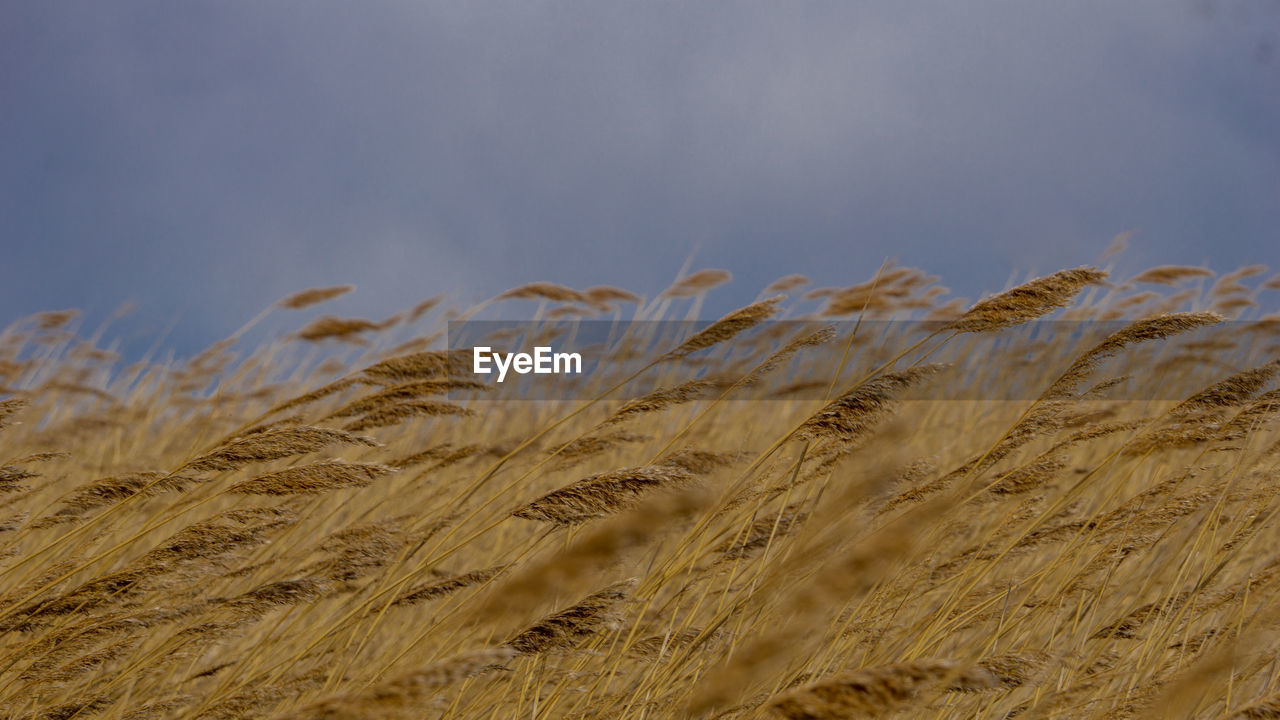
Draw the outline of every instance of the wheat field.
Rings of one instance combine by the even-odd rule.
[[[808,289],[804,277],[788,275],[761,291],[757,301],[588,377],[556,396],[529,401],[469,375],[469,355],[445,345],[449,321],[496,312],[531,324],[591,322],[681,329],[728,273],[695,272],[652,299],[610,286],[582,290],[535,282],[468,309],[434,299],[379,321],[311,314],[352,288],[317,288],[286,297],[266,313],[300,320],[293,331],[246,349],[240,333],[185,362],[123,362],[67,310],[18,320],[0,339],[0,717],[16,719],[271,718],[1110,718],[1280,718],[1280,432],[1280,321],[1266,314],[1280,283],[1256,265],[1218,276],[1202,268],[1162,266],[1125,279],[1088,266],[1049,274],[975,302],[952,299],[923,271],[888,265],[853,287]]]

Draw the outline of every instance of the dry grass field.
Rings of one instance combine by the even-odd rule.
[[[1124,279],[1088,267],[1061,271],[975,302],[954,302],[923,272],[889,265],[855,287],[810,290],[798,275],[779,280],[746,305],[618,373],[583,377],[578,391],[536,401],[495,394],[468,373],[470,355],[444,348],[447,309],[430,301],[379,322],[312,314],[349,288],[311,289],[280,301],[270,313],[303,318],[289,335],[248,348],[235,337],[184,363],[122,363],[65,311],[15,322],[0,338],[0,718],[22,719],[265,718],[987,718],[1280,718],[1280,390],[1280,323],[1269,317],[1280,283],[1256,266],[1216,277],[1201,268],[1161,267]],[[726,273],[703,270],[647,302],[621,289],[530,284],[485,305],[518,320],[685,320]],[[1045,333],[998,363],[984,347],[1029,328],[1109,328],[1083,344],[1078,333]],[[927,318],[929,333],[890,333],[884,318]]]

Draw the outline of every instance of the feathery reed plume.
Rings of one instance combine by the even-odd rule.
[[[1139,637],[1137,632],[1148,620],[1158,615],[1174,613],[1182,607],[1191,597],[1191,592],[1181,592],[1163,600],[1147,603],[1131,611],[1121,618],[1097,629],[1089,638],[1094,639],[1135,639]]]
[[[222,511],[206,520],[195,523],[175,533],[141,558],[143,562],[171,563],[183,560],[208,560],[224,556],[243,548],[255,547],[266,541],[267,534],[296,522],[296,513],[284,507],[262,507]]]
[[[696,272],[678,280],[660,294],[660,297],[690,297],[732,280],[732,275],[728,270],[710,269],[704,269]]]
[[[1014,652],[985,657],[976,663],[977,667],[990,673],[1002,688],[1011,688],[1036,683],[1052,659],[1049,653],[1041,651],[1028,651],[1024,652]]]
[[[918,501],[947,488],[960,479],[985,472],[1018,450],[1036,439],[1061,430],[1071,418],[1067,413],[1072,406],[1072,401],[1062,400],[1048,400],[1041,398],[992,446],[980,455],[975,456],[942,476],[900,492],[887,502],[884,509],[888,510],[905,503]],[[1055,451],[1089,438],[1081,438],[1055,448]]]
[[[41,312],[36,314],[31,317],[38,330],[46,331],[59,329],[65,326],[80,315],[80,310],[68,309],[66,310]]]
[[[551,309],[544,314],[545,318],[551,320],[561,320],[567,318],[582,318],[590,316],[600,312],[613,309],[609,306],[598,307],[594,306],[590,307],[575,305],[562,305]]]
[[[559,302],[589,302],[588,298],[581,293],[565,286],[547,282],[534,282],[507,291],[497,296],[496,300],[519,299],[541,299]]]
[[[1145,431],[1127,444],[1123,451],[1128,455],[1140,455],[1161,448],[1183,447],[1214,440],[1224,441],[1241,435],[1242,429],[1238,424],[1224,419],[1229,412],[1238,409],[1245,414],[1259,413],[1258,419],[1269,415],[1268,400],[1264,398],[1248,407],[1241,408],[1262,391],[1280,371],[1280,359],[1230,376],[1194,394],[1167,411],[1156,426]]]
[[[692,448],[687,448],[663,458],[659,465],[680,469],[694,475],[707,475],[719,468],[730,465],[750,455],[746,453],[716,452],[699,450]]]
[[[418,303],[409,310],[404,319],[405,322],[412,323],[417,321],[423,316],[437,306],[441,300],[441,296],[434,296]]]
[[[765,548],[770,542],[786,536],[805,522],[810,515],[798,509],[794,503],[779,512],[761,517],[753,521],[747,529],[745,536],[728,539],[715,548],[715,552],[719,553],[722,557],[720,561],[736,560],[748,557]]]
[[[804,422],[795,435],[799,438],[807,440],[832,439],[844,442],[854,442],[862,438],[890,412],[903,392],[925,379],[937,373],[943,366],[932,364],[882,374],[864,382],[821,409]]]
[[[318,600],[324,597],[330,588],[330,584],[325,580],[310,578],[276,581],[265,584],[224,602],[222,606],[244,617],[260,617],[275,609]]]
[[[650,436],[620,431],[616,431],[602,435],[590,435],[573,440],[560,447],[557,453],[556,469],[566,469],[587,459],[623,444],[648,441]]]
[[[951,323],[962,317],[969,305],[966,298],[954,298],[932,308],[924,315],[923,320],[930,323]]]
[[[669,655],[677,649],[687,647],[703,636],[703,630],[695,628],[649,636],[638,640],[631,644],[627,651],[629,656],[649,660],[657,660]]]
[[[913,287],[926,276],[916,268],[898,267],[890,260],[873,278],[864,282],[843,288],[819,288],[809,291],[803,296],[804,300],[825,299],[832,303],[835,298],[844,298],[844,304],[850,304],[861,298],[864,304],[869,302],[874,304],[878,301],[870,292],[873,288],[885,287],[890,296],[900,297],[900,286]],[[829,314],[848,314],[837,311]],[[834,309],[828,306],[827,311]]]
[[[994,482],[988,487],[987,492],[994,495],[1010,495],[1026,493],[1039,488],[1055,479],[1061,471],[1067,467],[1068,461],[1064,453],[1051,451],[1030,462],[1000,474]]]
[[[791,274],[778,279],[765,288],[764,293],[784,293],[811,283],[811,280],[806,276],[798,274]]]
[[[48,452],[39,452],[21,456],[8,461],[9,464],[17,465],[49,462],[54,460],[63,459],[70,457],[70,453],[59,451],[52,451]]]
[[[1081,382],[1104,360],[1113,357],[1130,345],[1155,340],[1159,340],[1198,328],[1222,322],[1224,318],[1216,313],[1206,312],[1190,312],[1160,315],[1136,321],[1109,336],[1100,343],[1079,357],[1040,397],[1044,400],[1059,400],[1072,397]]]
[[[399,550],[410,543],[429,538],[443,526],[433,526],[419,532],[407,532],[402,527],[402,522],[408,518],[393,518],[379,522],[354,524],[331,534],[320,544],[320,550],[330,557],[303,568],[301,572],[309,576],[329,580],[347,582],[363,577],[387,565]]]
[[[33,629],[36,624],[25,622],[75,613],[86,613],[111,603],[119,602],[136,597],[143,592],[142,583],[162,575],[163,569],[152,564],[136,562],[133,566],[103,575],[81,584],[69,592],[44,601],[37,601],[20,608],[15,613],[24,619],[5,628],[24,630]]]
[[[1172,286],[1186,279],[1213,277],[1214,273],[1205,268],[1185,266],[1166,265],[1151,268],[1134,277],[1132,282],[1167,285]]]
[[[61,685],[71,681],[81,675],[95,670],[104,665],[120,658],[133,649],[141,642],[140,638],[132,637],[118,640],[102,648],[82,655],[66,663],[62,666],[36,676],[31,676],[26,679],[38,680],[40,685],[48,684]]]
[[[989,484],[987,491],[999,495],[1016,495],[1036,489],[1046,483],[1066,468],[1066,450],[1092,440],[1142,428],[1146,420],[1129,420],[1122,423],[1100,423],[1083,429],[1038,455],[1034,460],[1002,473],[995,483]],[[967,471],[978,466],[966,464],[961,471]]]
[[[428,601],[443,597],[464,588],[486,583],[499,575],[510,567],[510,564],[491,567],[460,574],[445,579],[416,586],[398,596],[392,604],[396,605],[410,605]]]
[[[51,587],[61,578],[70,575],[83,561],[87,553],[87,548],[80,547],[71,549],[67,557],[54,563],[37,576],[5,591],[0,597],[0,608],[13,608]],[[26,628],[30,624],[24,619],[33,606],[29,605],[22,609],[13,611],[18,617],[14,619],[8,617],[8,611],[0,620],[0,632]]]
[[[584,598],[570,607],[547,616],[508,639],[503,645],[523,655],[539,654],[550,651],[572,649],[594,634],[615,624],[620,618],[616,611],[617,606],[630,598],[630,593],[636,583],[635,578],[612,584]]]
[[[614,302],[623,302],[637,304],[641,302],[641,298],[633,293],[620,288],[609,286],[595,286],[587,289],[583,293],[587,300],[593,304],[599,306]]]
[[[347,294],[355,290],[355,285],[343,285],[339,286],[310,288],[290,295],[280,300],[276,305],[285,309],[303,309]]]
[[[487,388],[485,384],[469,380],[455,379],[419,381],[388,386],[374,393],[367,395],[347,404],[330,414],[326,419],[355,416],[372,412],[404,401],[448,393],[454,390],[483,390]]]
[[[325,385],[315,390],[296,397],[272,408],[272,412],[279,412],[309,404],[323,398],[340,392],[358,384],[359,380],[352,378],[344,378]]]
[[[12,532],[20,528],[25,521],[29,518],[29,512],[23,511],[6,517],[0,521],[0,533]],[[3,602],[3,596],[0,596],[0,602]]]
[[[1099,319],[1105,321],[1129,317],[1130,313],[1149,304],[1164,299],[1160,293],[1152,291],[1146,291],[1119,300],[1109,305]]]
[[[158,472],[141,472],[103,478],[76,488],[69,497],[62,501],[63,508],[57,512],[61,514],[78,514],[97,507],[113,504],[140,493],[151,496],[167,492],[179,492],[184,491],[193,484],[203,481],[199,478],[167,474]]]
[[[1231,282],[1262,275],[1268,272],[1270,268],[1262,264],[1251,264],[1240,268],[1222,276],[1222,279]]]
[[[1121,254],[1127,250],[1129,246],[1128,240],[1136,233],[1136,230],[1130,230],[1118,234],[1114,237],[1098,260],[1101,262]]]
[[[29,485],[24,485],[19,481],[39,477],[39,473],[30,472],[15,466],[0,466],[0,493],[13,493],[25,491],[29,489]]]
[[[628,401],[601,423],[602,426],[618,424],[640,415],[659,411],[668,407],[704,398],[708,391],[716,387],[716,383],[705,380],[693,380],[675,386],[658,389]]]
[[[367,342],[362,335],[368,332],[383,329],[384,324],[358,318],[341,318],[333,316],[322,316],[312,321],[296,333],[296,337],[309,342],[317,342],[330,339],[357,344],[362,344]]]
[[[321,667],[317,669],[293,674],[271,685],[252,686],[211,704],[198,713],[200,720],[244,720],[258,716],[287,697],[298,697],[304,693],[321,688],[328,677],[327,671]]]
[[[422,717],[422,708],[416,707],[433,693],[447,687],[494,672],[506,669],[504,663],[517,656],[517,652],[505,646],[461,653],[421,669],[409,672],[358,691],[326,697],[310,703],[288,716],[292,720],[380,720],[409,712],[417,712],[417,717]]]
[[[103,606],[132,599],[148,591],[164,586],[176,572],[196,577],[218,571],[220,562],[243,551],[266,543],[268,534],[295,521],[292,513],[279,507],[226,511],[182,529],[124,567],[84,582],[68,592],[43,601],[38,600],[14,611],[20,620],[16,626],[21,627],[28,621],[74,613],[86,613]]]
[[[503,667],[502,663],[516,655],[510,648],[498,647],[463,653],[418,671],[408,673],[391,682],[388,687],[375,690],[375,697],[380,700],[388,699],[380,690],[419,692],[425,690],[441,688]]]
[[[826,343],[835,337],[835,328],[831,326],[824,326],[814,331],[797,336],[755,368],[746,376],[741,379],[737,384],[744,386],[754,385],[762,380],[764,376],[784,365],[789,359],[801,350],[810,347],[815,347]]]
[[[877,715],[889,712],[916,698],[921,692],[931,688],[937,689],[947,682],[961,686],[987,689],[999,685],[1000,681],[988,670],[943,659],[921,659],[871,667],[832,676],[783,693],[767,703],[771,710],[791,720],[837,720],[858,714]]]
[[[1068,305],[1086,286],[1102,284],[1109,275],[1105,272],[1090,268],[1079,268],[1062,271],[1037,279],[977,302],[958,319],[948,324],[945,329],[961,333],[988,332],[1006,328],[1036,319]]]
[[[223,662],[196,673],[189,678],[189,680],[202,678],[205,677],[211,677],[223,670],[236,665],[235,661]]]
[[[662,463],[654,465],[627,468],[596,474],[544,495],[511,512],[512,516],[564,526],[576,525],[633,507],[642,496],[656,489],[678,487],[686,484],[693,479],[693,473],[678,465]]]
[[[387,384],[402,383],[418,380],[432,379],[455,374],[464,374],[469,372],[470,354],[457,350],[438,350],[417,352],[388,358],[364,369],[361,374],[371,381]]]
[[[475,607],[472,615],[477,619],[504,616],[518,611],[530,600],[553,592],[558,596],[573,588],[598,585],[598,571],[642,552],[662,536],[681,526],[709,508],[711,495],[692,486],[679,492],[666,493],[648,498],[633,508],[613,516],[581,532],[565,547],[547,557],[514,569],[512,575]]]
[[[306,421],[302,415],[293,415],[261,423],[230,434],[223,437],[218,444],[245,437],[301,425]]]
[[[38,638],[26,644],[25,653],[31,660],[20,674],[22,680],[47,682],[49,674],[60,668],[73,668],[77,658],[84,659],[103,649],[117,643],[129,641],[131,635],[179,616],[180,612],[142,612],[107,611],[95,617],[91,617],[46,632]]]
[[[1280,412],[1280,388],[1261,394],[1242,410],[1219,428],[1215,439],[1224,442],[1239,440],[1246,437],[1249,432],[1263,427],[1275,419]]]
[[[113,405],[119,406],[119,400],[109,393],[99,388],[73,383],[58,382],[48,382],[38,389],[43,392],[60,392],[90,396]]]
[[[0,401],[0,429],[4,429],[9,422],[11,418],[28,405],[28,401],[24,399],[17,398]]]
[[[1194,394],[1168,411],[1168,415],[1175,417],[1192,416],[1200,412],[1239,406],[1261,391],[1280,371],[1280,359],[1257,367],[1241,371]]]
[[[472,414],[471,410],[461,406],[443,401],[421,400],[410,400],[379,406],[365,413],[355,420],[344,425],[345,430],[355,432],[398,424],[418,417],[463,416]]]
[[[1258,307],[1258,303],[1251,299],[1246,297],[1233,296],[1221,299],[1213,303],[1212,309],[1232,317],[1236,317],[1243,311],[1251,308]]]
[[[866,282],[829,293],[821,314],[825,317],[845,316],[867,312],[875,313],[891,311],[897,309],[929,309],[936,298],[946,292],[945,288],[933,287],[938,279],[913,268],[886,268],[878,277]]]
[[[661,357],[661,361],[677,360],[730,339],[747,330],[758,325],[776,314],[782,298],[780,296],[755,303],[740,309],[733,311],[687,339],[680,346]]]
[[[302,466],[288,468],[236,483],[229,488],[229,492],[241,494],[266,495],[285,495],[322,492],[345,488],[368,486],[376,479],[394,472],[394,468],[377,464],[351,463],[341,460],[329,460]]]
[[[452,443],[445,443],[439,446],[392,461],[389,465],[395,468],[404,468],[435,461],[430,470],[441,470],[468,458],[480,456],[488,456],[499,457],[510,451],[508,447],[501,445],[490,445],[472,444],[456,446]]]
[[[72,720],[72,718],[87,717],[107,708],[111,705],[111,701],[108,697],[99,695],[79,696],[71,700],[35,711],[19,715],[13,715],[14,720]]]
[[[268,431],[229,441],[212,451],[196,458],[184,465],[183,469],[198,472],[234,470],[256,462],[275,460],[316,451],[338,444],[380,447],[379,443],[371,438],[356,435],[340,430],[310,426],[301,426]]]

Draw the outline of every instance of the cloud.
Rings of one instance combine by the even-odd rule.
[[[803,272],[825,283],[853,282],[871,274],[887,254],[942,274],[949,285],[971,295],[1001,286],[1013,270],[1042,272],[1094,260],[1115,233],[1139,227],[1129,262],[1280,263],[1273,238],[1280,216],[1280,97],[1276,64],[1258,62],[1256,48],[1280,27],[1280,12],[1245,0],[1204,8],[1154,0],[1120,4],[1095,1],[1065,4],[873,3],[588,5],[438,3],[310,4],[307,9],[254,3],[134,4],[112,7],[26,6],[12,24],[1,73],[21,111],[0,132],[11,154],[0,169],[6,261],[0,268],[0,300],[11,314],[71,305],[105,308],[131,296],[152,313],[184,313],[179,343],[191,347],[217,338],[278,297],[306,286],[350,282],[362,286],[354,309],[390,311],[446,289],[467,303],[534,279],[581,285],[609,283],[655,293],[696,250],[696,263],[733,269],[740,287],[721,291],[730,305],[783,273]]]

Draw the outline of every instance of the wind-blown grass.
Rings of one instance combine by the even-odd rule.
[[[301,291],[263,312],[296,313],[298,329],[254,349],[226,340],[182,365],[130,365],[76,335],[76,312],[45,313],[13,324],[0,339],[0,718],[609,718],[1280,718],[1280,480],[1280,326],[1265,312],[1277,281],[1255,266],[1216,278],[1207,268],[1161,266],[1124,280],[1094,268],[1064,269],[974,302],[949,297],[924,271],[887,266],[871,279],[790,299],[770,295],[677,338],[556,400],[517,400],[470,374],[468,353],[439,347],[443,320],[481,311],[443,312],[437,297],[377,322],[301,313],[351,293],[350,285]],[[651,301],[620,288],[529,283],[486,302],[543,323],[559,318],[679,319],[732,277],[710,269],[683,277]],[[1040,333],[997,362],[984,350],[1048,318],[1106,334]],[[771,284],[759,298],[809,284],[795,274]],[[872,321],[904,317],[929,321],[905,332]]]

